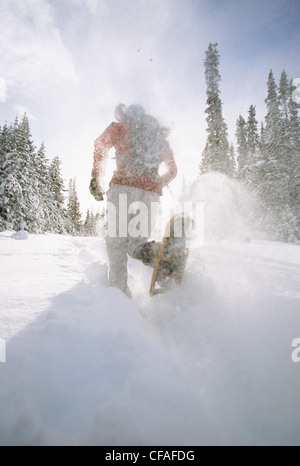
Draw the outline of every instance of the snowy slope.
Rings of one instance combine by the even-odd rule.
[[[100,258],[106,254],[103,240],[81,239],[53,236],[30,236],[27,241],[16,241],[1,233],[0,249],[1,259],[1,296],[6,305],[1,314],[1,338],[6,339],[6,362],[0,365],[1,382],[0,391],[0,444],[13,444],[54,445],[61,444],[102,444],[107,445],[130,444],[189,443],[208,442],[214,437],[209,435],[209,423],[201,424],[206,415],[191,384],[184,378],[174,358],[148,335],[136,305],[117,290],[107,287],[107,268]],[[55,288],[61,292],[54,295]],[[194,415],[195,408],[200,417]]]
[[[300,247],[251,239],[237,227],[237,216],[234,230],[238,235],[218,235],[216,225],[224,225],[220,212],[224,210],[224,204],[219,210],[209,209],[207,228],[213,227],[215,235],[209,235],[202,248],[191,250],[185,280],[180,287],[166,295],[150,298],[147,293],[151,271],[135,261],[130,261],[130,283],[134,300],[129,300],[117,290],[107,287],[107,273],[105,245],[101,239],[33,235],[24,241],[12,238],[12,232],[0,234],[1,288],[0,338],[6,340],[6,363],[0,363],[0,444],[9,445],[31,444],[36,445],[198,445],[202,444],[243,445],[286,444],[299,445],[300,379],[300,365],[292,361],[292,341],[300,336]],[[226,199],[232,207],[233,200]]]

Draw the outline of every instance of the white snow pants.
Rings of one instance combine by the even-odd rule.
[[[109,234],[106,237],[106,243],[109,262],[109,281],[110,285],[118,288],[128,295],[130,295],[130,291],[127,284],[128,276],[128,272],[127,268],[128,262],[128,255],[132,256],[135,250],[142,244],[146,242],[151,233],[151,226],[155,220],[153,217],[155,209],[151,208],[152,203],[159,204],[159,196],[158,194],[132,187],[112,184],[107,193],[107,202],[114,206],[113,210],[115,213],[115,219],[107,220],[115,223],[115,228],[110,228],[107,226]],[[137,218],[137,211],[141,216],[139,218],[139,224],[143,223],[144,227],[148,225],[147,231],[139,225],[141,235],[137,236],[137,231],[130,232],[130,222],[134,224],[134,218]],[[143,210],[139,209],[137,202],[142,203]]]

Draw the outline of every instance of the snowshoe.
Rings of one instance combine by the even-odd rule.
[[[188,257],[188,251],[185,230],[188,220],[183,214],[178,214],[169,221],[166,227],[163,241],[159,249],[152,277],[150,289],[150,296],[154,296],[170,290],[179,285],[182,281]]]

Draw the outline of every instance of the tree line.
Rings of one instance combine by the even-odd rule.
[[[0,231],[8,229],[25,230],[31,233],[42,233],[49,232],[59,234],[84,235],[96,235],[96,216],[89,212],[83,223],[76,187],[76,179],[71,179],[67,189],[62,175],[61,162],[58,156],[54,157],[52,161],[47,159],[45,146],[43,143],[37,150],[32,139],[28,117],[25,113],[20,122],[17,117],[13,124],[6,124],[0,128]]]
[[[251,220],[262,223],[270,239],[291,242],[299,242],[300,238],[300,123],[297,99],[297,89],[283,69],[279,83],[276,83],[272,70],[270,70],[267,83],[266,112],[265,121],[259,124],[256,118],[256,107],[251,104],[247,116],[240,115],[236,124],[236,151],[228,139],[228,128],[223,117],[220,89],[221,76],[219,70],[219,64],[220,56],[217,48],[218,44],[209,44],[204,63],[207,88],[207,105],[206,109],[207,119],[207,141],[202,155],[200,167],[200,175],[213,171],[238,179],[257,199],[256,217]]]

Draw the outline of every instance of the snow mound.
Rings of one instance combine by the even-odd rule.
[[[207,445],[212,439],[208,421],[192,387],[188,386],[175,362],[160,345],[152,341],[145,331],[142,320],[135,305],[116,289],[93,286],[89,280],[81,282],[72,289],[56,297],[50,309],[9,342],[7,350],[7,363],[2,369],[0,396],[0,445],[146,445],[202,443]],[[18,384],[14,382],[18,373]]]
[[[11,235],[11,239],[18,240],[27,240],[29,239],[29,235],[28,232],[24,231],[25,230],[21,230]]]

